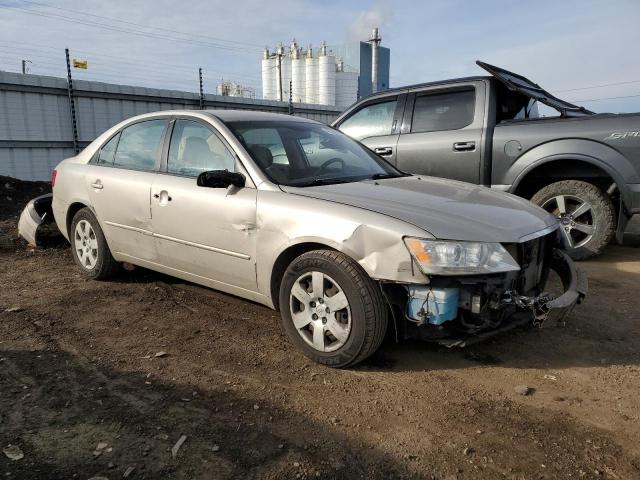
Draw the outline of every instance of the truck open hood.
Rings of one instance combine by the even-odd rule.
[[[575,105],[560,99],[554,96],[530,80],[525,77],[486,63],[478,60],[476,64],[488,72],[493,76],[504,84],[509,89],[520,93],[560,111],[562,116],[571,117],[593,115],[594,113],[580,106]]]
[[[365,181],[309,187],[280,186],[285,192],[320,199],[369,210],[401,220],[418,227],[440,239],[511,243],[521,242],[537,232],[558,226],[557,219],[539,207],[522,198],[467,183],[426,176],[410,176],[374,181]]]

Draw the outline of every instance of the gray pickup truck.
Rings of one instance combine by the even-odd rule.
[[[482,185],[518,195],[538,204],[559,218],[573,258],[583,259],[600,253],[617,232],[620,242],[629,217],[640,212],[640,114],[597,114],[557,98],[526,78],[482,62],[476,63],[492,75],[448,80],[387,90],[365,98],[348,108],[332,125],[360,141],[403,171],[449,178]],[[539,104],[553,113],[549,116],[540,116]]]

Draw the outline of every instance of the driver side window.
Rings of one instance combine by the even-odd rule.
[[[369,137],[391,135],[393,127],[393,119],[397,104],[397,97],[393,99],[372,104],[364,107],[354,113],[339,125],[339,129],[346,134],[358,140],[362,140]]]
[[[235,157],[215,133],[205,125],[195,121],[181,119],[176,121],[172,133],[168,156],[167,171],[174,174],[195,177],[204,171],[221,170],[235,171]]]

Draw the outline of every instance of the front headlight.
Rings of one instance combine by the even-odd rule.
[[[494,273],[520,270],[520,266],[500,243],[491,243],[441,240],[434,240],[406,237],[404,241],[413,258],[424,274],[441,274],[446,275],[450,274],[467,275]]]

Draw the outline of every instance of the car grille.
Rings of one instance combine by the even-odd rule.
[[[550,233],[522,243],[505,245],[506,250],[516,259],[521,268],[515,287],[518,292],[522,294],[533,294],[538,295],[545,283],[548,275],[553,253],[553,249],[556,242],[556,231]]]

